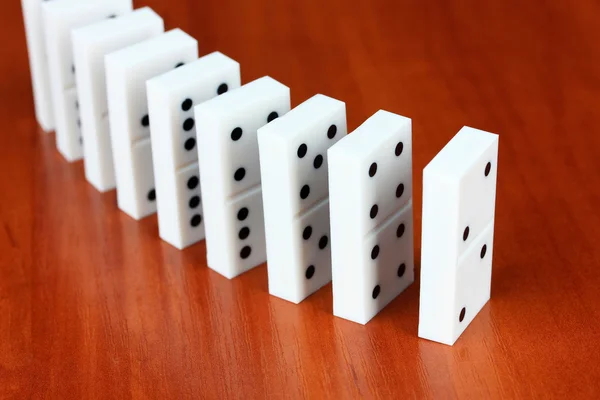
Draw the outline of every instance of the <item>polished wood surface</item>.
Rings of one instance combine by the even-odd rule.
[[[230,281],[207,269],[204,242],[180,252],[158,239],[156,216],[136,222],[117,209],[115,192],[101,194],[85,181],[82,162],[68,164],[55,149],[54,134],[43,135],[36,126],[19,1],[3,1],[0,26],[0,398],[78,399],[125,398],[145,399],[226,398],[594,398],[600,394],[600,111],[600,3],[591,1],[562,2],[490,1],[366,1],[170,0],[136,1],[136,6],[149,5],[164,17],[167,28],[181,27],[198,39],[201,54],[219,50],[241,62],[243,83],[267,74],[290,86],[293,106],[319,92],[346,101],[350,130],[380,108],[413,118],[416,263],[419,270],[422,168],[464,124],[500,134],[500,146],[492,298],[452,348],[417,338],[419,282],[414,284],[364,327],[332,316],[331,285],[296,306],[268,295],[265,265]]]

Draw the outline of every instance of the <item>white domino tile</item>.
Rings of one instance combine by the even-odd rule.
[[[102,192],[114,189],[116,185],[109,129],[108,103],[107,99],[104,56],[112,52],[159,35],[163,33],[164,27],[162,18],[149,8],[145,7],[119,17],[107,19],[72,31],[72,37],[77,90],[79,101],[79,106],[83,144],[84,163],[86,179],[95,187]]]
[[[42,4],[47,0],[21,0],[27,43],[30,70],[32,82],[36,120],[43,130],[48,132],[54,129],[54,121],[49,73],[47,65],[48,59],[46,52],[42,19]]]
[[[150,117],[148,107],[146,81],[152,78],[194,61],[198,58],[197,41],[178,28],[163,34],[106,55],[105,60],[107,91],[111,143],[113,156],[119,208],[135,219],[139,219],[156,212],[156,197],[161,195],[155,190],[150,133]]]
[[[198,155],[195,120],[193,107],[221,94],[240,87],[240,68],[237,62],[219,52],[215,52],[167,73],[151,79],[147,83],[148,101],[151,118],[150,125],[152,144],[154,150],[153,157],[156,191],[160,194],[157,199],[157,207],[160,237],[177,248],[182,249],[204,238],[204,229],[202,207],[200,203],[200,187],[194,195],[185,188],[189,173],[199,177]]]
[[[490,298],[494,219],[498,154],[498,135],[465,126],[436,156],[423,170],[423,213],[419,331],[420,337],[450,345],[454,343]]]
[[[264,262],[266,257],[261,181],[257,135],[257,129],[290,111],[290,93],[288,88],[270,77],[264,77],[205,102],[195,107],[195,120],[197,128],[198,152],[200,167],[206,240],[209,267],[228,278],[232,278]],[[243,208],[250,210],[247,216]]]
[[[43,32],[47,57],[57,147],[61,154],[69,161],[73,161],[83,158],[83,142],[80,129],[81,123],[79,116],[79,103],[76,96],[76,73],[71,35],[71,30],[105,19],[121,15],[130,12],[132,8],[131,0],[58,0],[45,2],[42,7]]]
[[[380,110],[367,120],[352,133],[343,138],[328,150],[329,193],[332,252],[333,310],[335,315],[364,325],[392,300],[414,281],[412,203],[412,127],[410,119],[388,112]]]
[[[332,280],[331,269],[327,164],[327,150],[347,134],[345,106],[344,102],[322,95],[316,95],[298,106],[282,117],[259,129],[258,134],[266,232],[269,290],[271,294],[292,302],[298,303]]]

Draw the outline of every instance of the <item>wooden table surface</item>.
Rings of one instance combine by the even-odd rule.
[[[164,17],[167,29],[180,27],[198,39],[201,54],[219,50],[241,62],[243,83],[267,74],[290,86],[293,106],[319,92],[346,101],[350,131],[380,108],[413,118],[414,149],[415,251],[419,271],[422,168],[464,124],[501,134],[498,180],[492,298],[452,348],[417,338],[419,280],[364,327],[332,316],[331,285],[296,306],[268,295],[265,265],[230,281],[207,269],[203,242],[181,252],[158,239],[156,216],[136,222],[117,209],[115,191],[101,194],[85,181],[82,162],[68,164],[55,149],[54,134],[44,135],[35,124],[23,26],[18,0],[3,2],[0,26],[0,398],[78,399],[129,398],[143,399],[228,398],[592,398],[600,395],[600,76],[600,3],[581,0],[569,2],[499,1],[368,1],[170,0],[136,1],[136,6],[148,5]]]

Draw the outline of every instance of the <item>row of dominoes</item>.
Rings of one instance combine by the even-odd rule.
[[[267,261],[269,293],[297,304],[332,280],[334,315],[364,324],[413,282],[412,120],[380,110],[347,136],[345,103],[320,94],[291,109],[289,88],[266,76],[241,86],[239,63],[218,52],[198,58],[197,41],[179,29],[164,32],[163,20],[148,7],[133,11],[131,0],[54,0],[23,0],[37,117],[44,130],[55,128],[57,148],[69,162],[83,157],[87,180],[101,192],[116,188],[119,208],[137,220],[158,211],[159,237],[180,249],[206,238],[208,266],[229,279]],[[451,345],[489,299],[490,291],[498,141],[497,135],[464,127],[424,170],[422,255],[419,336]]]

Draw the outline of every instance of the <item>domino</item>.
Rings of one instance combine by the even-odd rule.
[[[498,135],[467,127],[463,127],[458,133],[423,170],[423,206],[420,307],[418,332],[420,337],[452,346],[490,298],[497,168],[498,164]]]
[[[70,162],[81,159],[83,155],[83,142],[80,129],[81,125],[75,75],[76,74],[71,36],[71,30],[102,20],[130,12],[132,8],[131,0],[94,0],[90,1],[72,0],[58,0],[46,2],[42,5],[43,24],[48,60],[48,66],[53,108],[57,147],[60,153]]]
[[[110,53],[164,33],[164,26],[162,18],[149,8],[145,7],[119,17],[101,21],[72,31],[72,37],[75,68],[77,72],[76,77],[77,94],[79,99],[81,127],[83,139],[84,166],[86,179],[99,191],[104,192],[115,188],[115,178],[109,128],[108,105],[106,91],[104,56]]]
[[[412,127],[410,119],[381,110],[368,119],[352,133],[342,139],[328,150],[328,162],[332,267],[333,309],[334,315],[362,324],[366,323],[414,281],[413,221],[412,198]]]
[[[156,212],[156,197],[161,194],[156,192],[154,179],[150,129],[150,117],[148,107],[146,81],[152,78],[194,61],[198,58],[197,41],[179,29],[174,29],[163,34],[109,54],[105,56],[106,79],[110,133],[119,208],[136,220]]]
[[[178,248],[182,249],[204,238],[204,230],[200,186],[190,188],[190,179],[199,180],[198,150],[196,148],[196,130],[193,106],[201,103],[226,92],[240,87],[240,67],[237,62],[218,52],[214,52],[188,64],[147,81],[147,90],[149,110],[151,116],[150,125],[152,148],[158,150],[153,152],[153,161],[156,190],[160,195],[157,199],[157,209],[160,238]]]
[[[205,218],[205,227],[208,267],[230,279],[266,261],[266,251],[257,129],[290,111],[290,89],[270,77],[264,77],[198,105],[194,108],[197,133],[201,188]]]
[[[26,36],[33,93],[36,119],[43,131],[48,132],[54,128],[52,104],[49,75],[47,67],[47,57],[44,38],[41,7],[45,0],[21,0]]]
[[[331,281],[331,265],[329,217],[329,196],[327,172],[327,150],[347,134],[345,103],[323,95],[316,95],[298,106],[282,117],[259,129],[258,133],[267,251],[269,292],[273,295],[297,304],[326,284]]]

